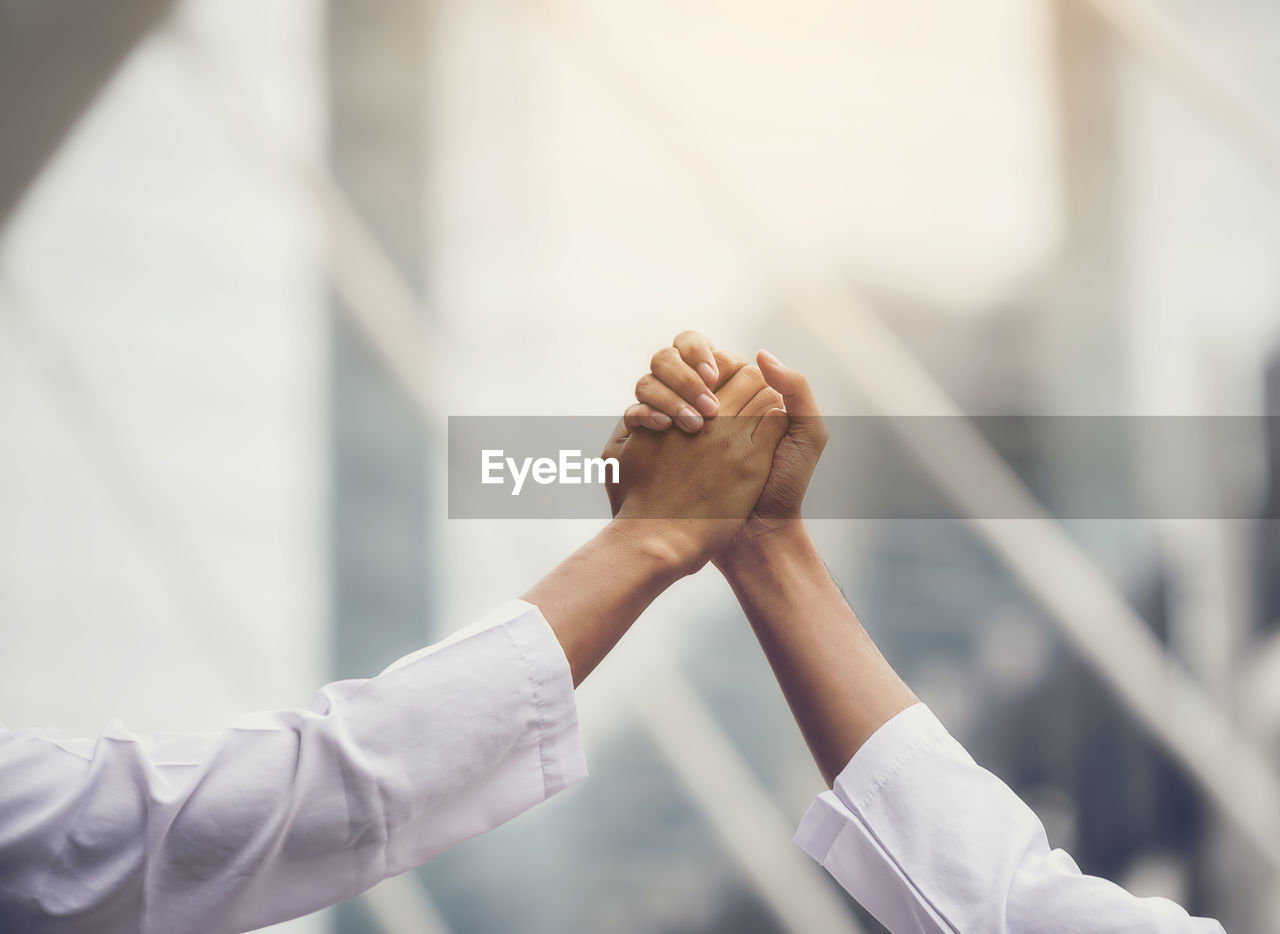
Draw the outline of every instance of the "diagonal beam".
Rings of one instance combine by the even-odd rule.
[[[1265,106],[1210,54],[1200,39],[1158,0],[1076,0],[1090,9],[1133,54],[1161,75],[1253,157],[1274,180],[1280,180],[1280,116]]]
[[[791,934],[862,934],[863,929],[833,885],[806,855],[788,843],[794,825],[765,788],[684,673],[663,661],[654,661],[645,673],[643,688],[635,679],[626,692],[634,713],[643,724],[691,799],[696,803],[731,857],[783,930]]]
[[[1238,675],[1238,694],[1242,701],[1242,706],[1256,733],[1270,748],[1280,743],[1280,635],[1272,635],[1255,648],[1248,659],[1244,662]]]
[[[442,371],[441,348],[446,345],[413,286],[343,187],[320,159],[285,140],[254,101],[253,88],[187,24],[178,17],[164,35],[181,46],[187,76],[247,152],[293,184],[324,223],[331,246],[327,259],[330,284],[340,300],[338,307],[377,354],[426,427],[428,442],[442,445],[447,437],[447,419],[437,402],[432,376]]]
[[[75,124],[135,45],[171,8],[174,0],[115,0],[109,3],[65,0],[0,0],[0,123],[5,138],[0,148],[0,226],[5,222]]]

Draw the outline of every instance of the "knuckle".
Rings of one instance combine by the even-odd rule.
[[[673,347],[664,347],[655,353],[651,361],[654,367],[670,365],[679,356],[678,351]]]
[[[759,469],[754,457],[751,456],[751,452],[747,451],[741,456],[733,458],[731,470],[736,477],[740,479],[745,479],[753,477]]]
[[[654,386],[658,381],[651,373],[647,373],[638,380],[635,388],[636,396],[639,401],[644,401],[643,397],[650,393]]]

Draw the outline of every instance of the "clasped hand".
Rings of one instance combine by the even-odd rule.
[[[671,559],[683,573],[691,573],[710,560],[723,567],[799,516],[804,493],[827,438],[827,430],[805,377],[762,350],[753,366],[737,355],[715,350],[705,336],[688,330],[652,357],[649,371],[636,384],[637,403],[626,410],[603,453],[619,460],[619,481],[607,488],[615,522],[644,525],[649,539],[662,541],[671,549]]]

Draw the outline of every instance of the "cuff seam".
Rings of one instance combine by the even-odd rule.
[[[855,811],[862,811],[867,809],[888,783],[894,779],[912,759],[916,758],[930,746],[936,745],[936,738],[932,736],[914,738],[906,747],[899,751],[887,766],[879,772],[872,783],[865,788],[856,802],[848,800],[849,796],[844,787],[844,783],[837,780],[833,789],[844,804]]]
[[[544,800],[550,796],[548,776],[547,727],[547,718],[541,690],[541,683],[534,666],[530,661],[529,656],[521,640],[517,638],[510,625],[503,625],[503,632],[516,654],[525,673],[526,679],[530,687],[535,711],[535,725],[538,737],[537,744],[540,774],[542,782]]]
[[[553,715],[549,713],[545,690],[549,680],[570,677],[567,662],[557,640],[546,648],[547,654],[558,653],[556,660],[562,662],[563,671],[551,671],[537,663],[531,652],[529,638],[524,632],[519,632],[511,624],[525,619],[536,620],[550,639],[555,640],[554,634],[536,606],[525,603],[526,613],[504,626],[504,632],[523,666],[536,712],[537,748],[544,801],[574,783],[582,776],[573,776],[568,768],[555,768],[556,764],[569,756],[582,759],[579,746],[565,740],[562,729],[552,730]],[[558,725],[577,730],[576,714],[571,725]],[[570,705],[574,693],[570,687]],[[569,749],[559,749],[567,745]]]
[[[872,734],[837,777],[832,787],[839,800],[848,808],[861,811],[867,808],[883,790],[912,760],[930,749],[938,749],[948,741],[954,742],[926,705],[917,702],[895,715]]]

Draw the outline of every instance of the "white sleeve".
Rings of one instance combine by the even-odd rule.
[[[405,657],[373,679],[337,682],[320,689],[310,708],[249,715],[221,734],[138,736],[113,721],[96,740],[69,740],[52,731],[0,731],[0,930],[32,934],[220,934],[250,930],[307,913],[355,895],[464,839],[492,828],[586,777],[571,675],[559,643],[536,607],[516,600],[445,641]]]
[[[893,934],[1175,934],[1223,934],[1217,921],[1193,918],[1167,899],[1135,897],[1111,882],[1083,874],[1066,852],[1050,849],[1041,822],[1006,784],[976,763],[923,704],[898,714],[871,737],[836,780],[833,790],[821,794],[802,820],[795,841],[835,877],[837,881]]]

